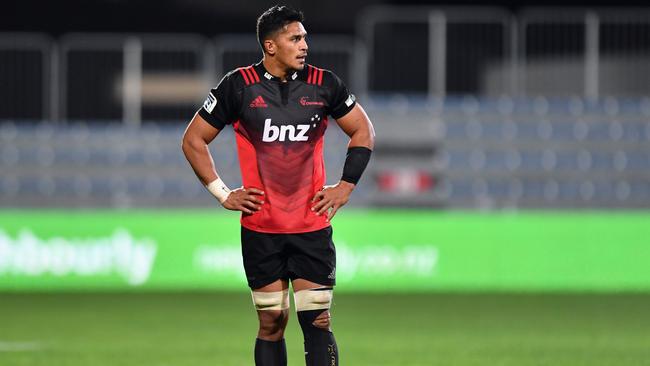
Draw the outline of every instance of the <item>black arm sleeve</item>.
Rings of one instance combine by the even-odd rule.
[[[330,71],[326,71],[329,75],[328,79],[329,95],[329,109],[328,113],[335,119],[338,119],[344,116],[351,111],[356,103],[356,97],[352,94],[350,92],[342,80],[335,74]]]
[[[203,105],[198,111],[199,115],[214,127],[221,130],[228,124],[235,122],[238,118],[241,93],[235,86],[233,73],[231,72],[222,79],[216,88],[211,89]]]
[[[344,164],[343,173],[341,180],[351,183],[357,184],[367,165],[370,159],[372,151],[366,147],[350,147],[347,152],[346,159]]]

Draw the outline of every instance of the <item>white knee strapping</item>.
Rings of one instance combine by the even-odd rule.
[[[298,291],[294,293],[294,298],[296,307],[296,311],[303,311],[325,309],[330,309],[333,296],[333,290],[330,288],[317,288],[315,289],[310,289]]]
[[[284,291],[268,292],[252,291],[252,297],[254,305],[257,310],[282,310],[290,308],[289,297],[289,289],[282,290]]]

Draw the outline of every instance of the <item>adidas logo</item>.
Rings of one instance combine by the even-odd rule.
[[[261,95],[257,97],[248,105],[252,108],[264,108],[268,107],[268,106],[264,100]]]

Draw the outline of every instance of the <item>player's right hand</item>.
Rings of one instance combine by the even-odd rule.
[[[258,189],[241,187],[231,191],[226,200],[222,204],[224,208],[235,211],[241,211],[247,214],[251,214],[261,209],[261,205],[264,203],[264,192]]]

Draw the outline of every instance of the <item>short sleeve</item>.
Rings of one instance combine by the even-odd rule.
[[[356,98],[348,89],[341,79],[335,74],[330,72],[331,78],[331,83],[328,83],[330,88],[329,114],[335,119],[341,118],[351,111],[354,107],[356,102]]]
[[[222,79],[216,88],[211,89],[202,107],[199,109],[198,114],[210,124],[216,128],[221,130],[228,124],[235,122],[238,118],[240,94],[234,84],[233,76],[230,72]]]

